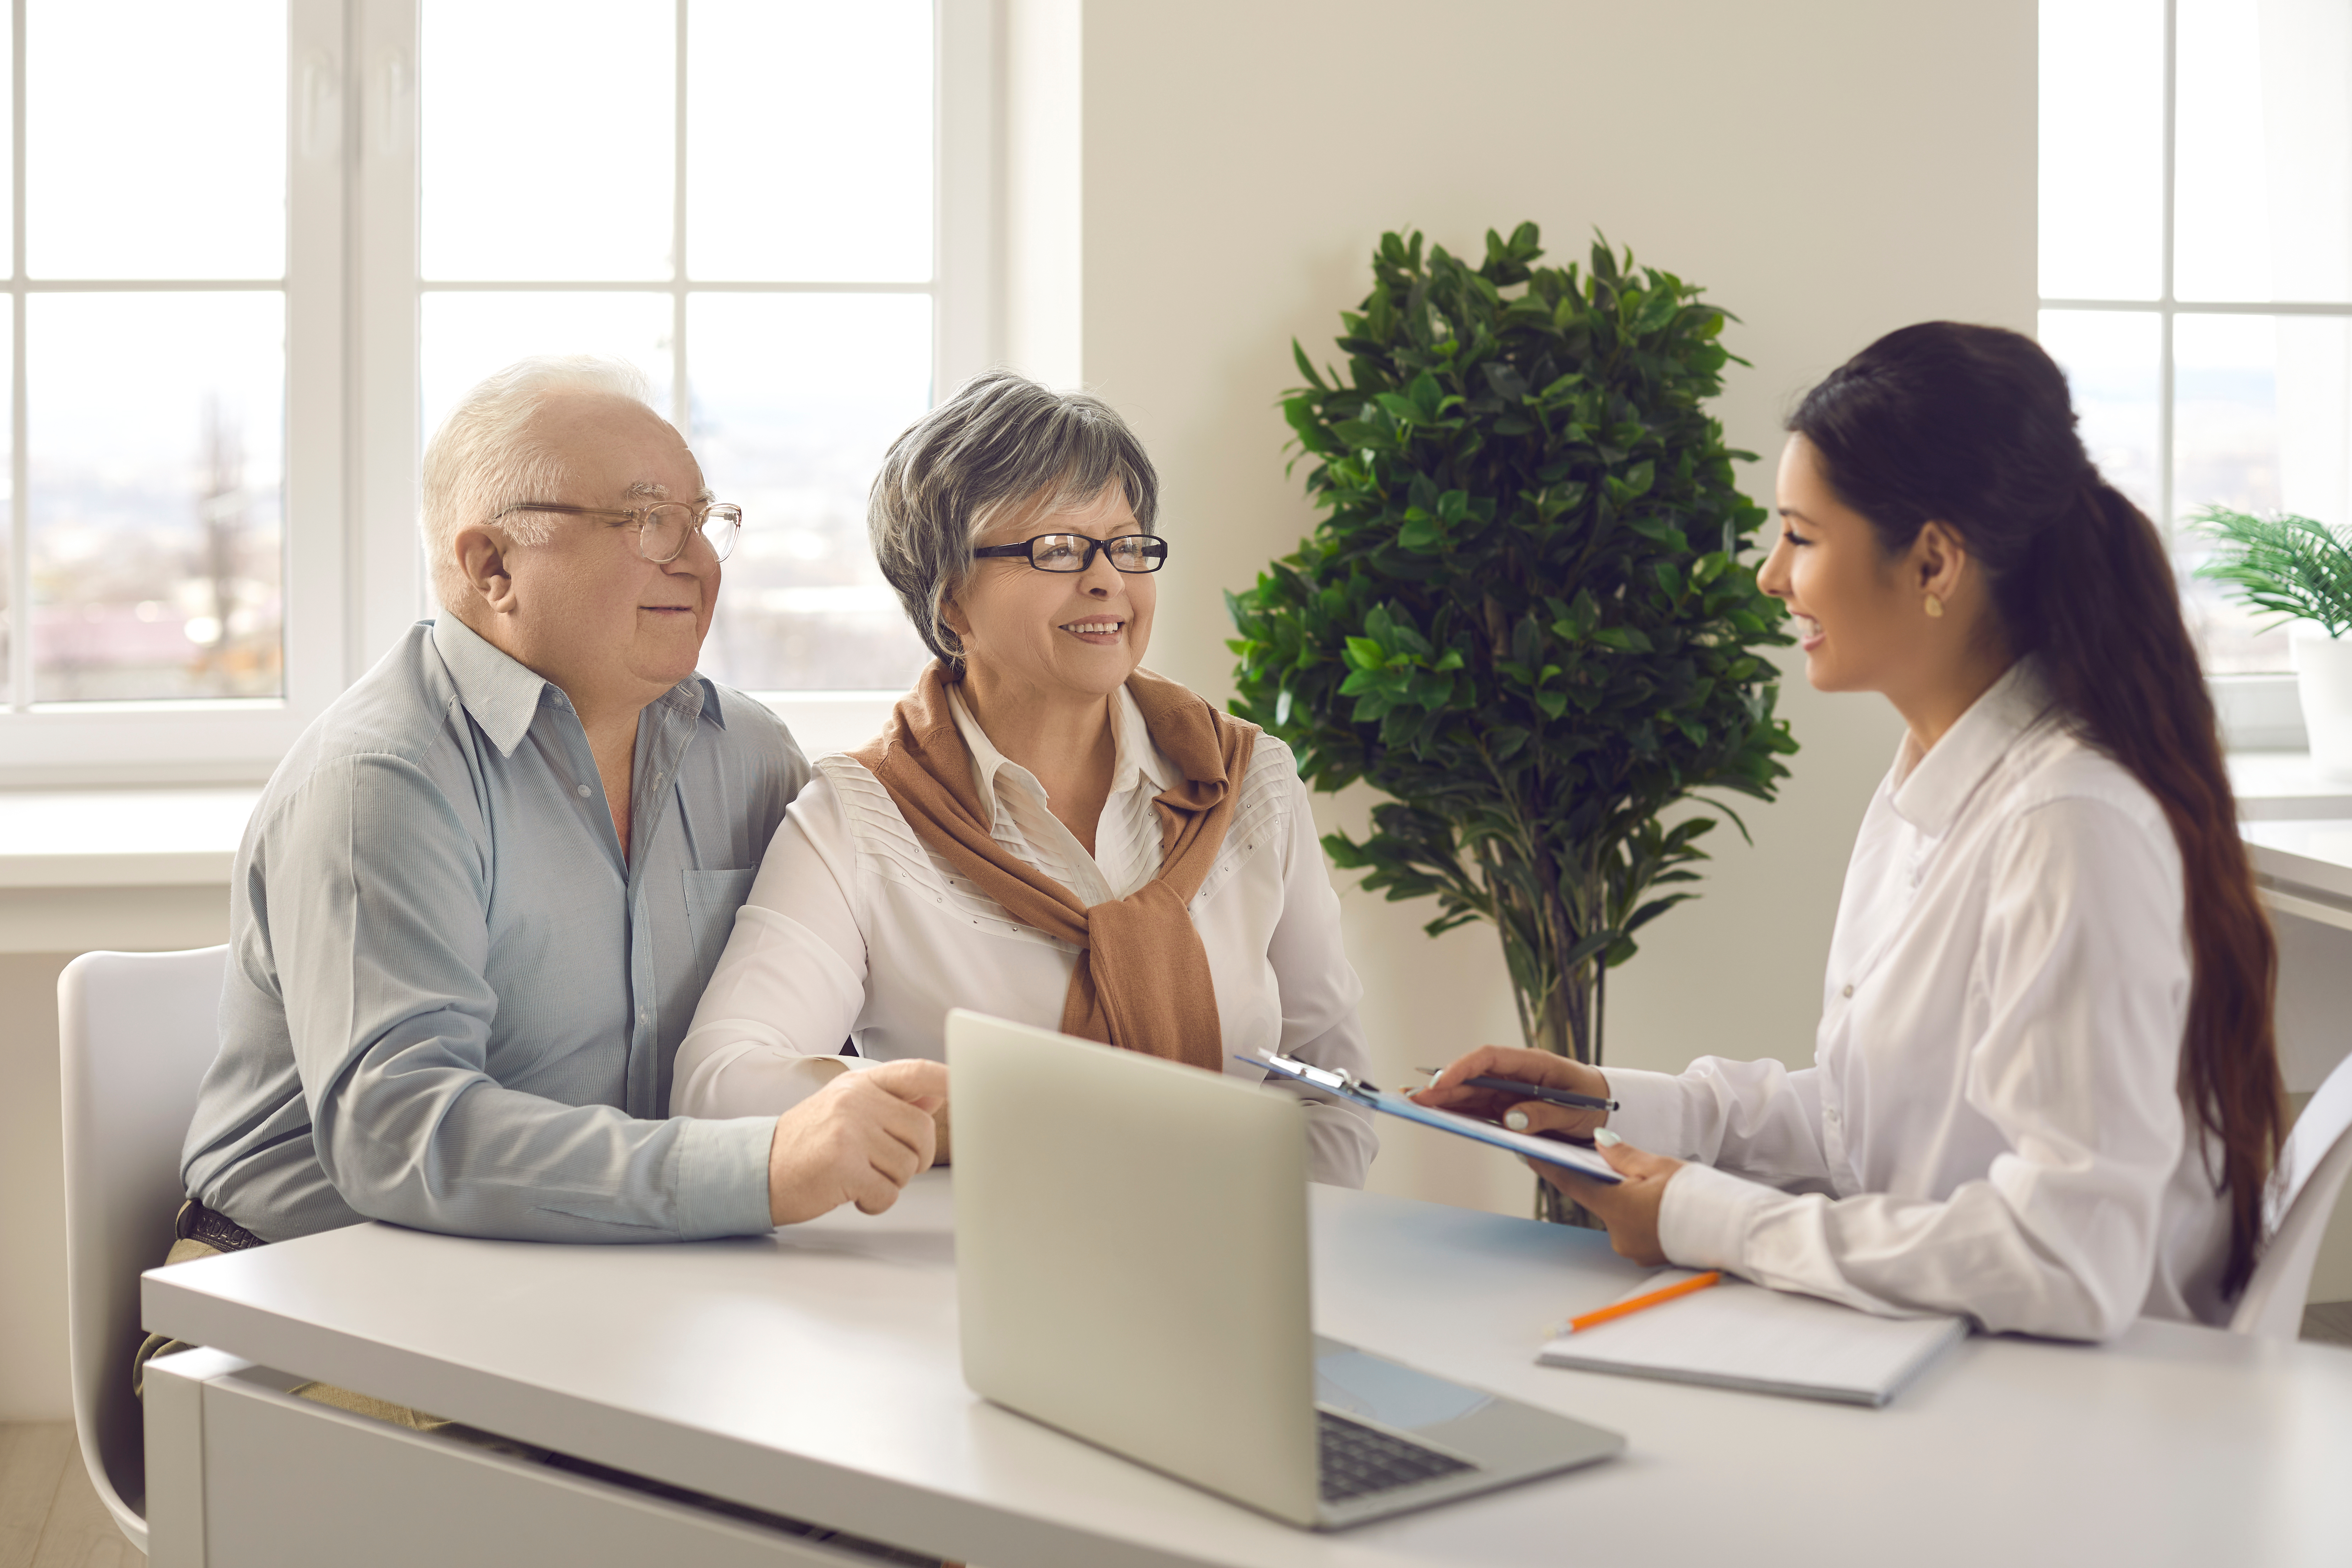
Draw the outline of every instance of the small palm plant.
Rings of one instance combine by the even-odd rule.
[[[2322,777],[2352,783],[2352,531],[2292,513],[2264,517],[2209,506],[2197,516],[2203,533],[2216,542],[2215,558],[2199,570],[2200,576],[2232,584],[2242,601],[2259,610],[2294,619],[2289,639],[2312,762]]]
[[[2198,513],[2196,523],[2218,544],[2215,558],[2199,569],[2198,576],[2232,584],[2242,600],[2256,609],[2323,626],[2330,638],[2342,638],[2352,627],[2352,530],[2336,529],[2307,517],[2284,513],[2265,517],[2211,505]]]

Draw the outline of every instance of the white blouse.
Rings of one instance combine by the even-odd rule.
[[[2028,660],[2006,674],[1923,756],[1907,738],[1869,809],[1853,855],[1832,941],[1813,1068],[1703,1058],[1679,1076],[1609,1068],[1613,1128],[1636,1145],[1692,1162],[1664,1189],[1660,1243],[1670,1258],[1891,1314],[1925,1310],[1968,1314],[1987,1329],[2095,1340],[2115,1336],[2140,1314],[2220,1322],[2230,1219],[2176,1088],[2190,981],[2180,862],[2172,832],[2153,796],[2120,765],[2077,737]]]
[[[873,773],[845,753],[822,757],[775,836],[676,1058],[671,1113],[713,1119],[782,1112],[844,1069],[899,1058],[943,1058],[944,1013],[956,1006],[1057,1028],[1078,949],[1019,921],[923,845]],[[1220,853],[1189,908],[1207,954],[1231,1076],[1259,1082],[1265,1075],[1229,1058],[1274,1051],[1361,1074],[1368,1061],[1357,1009],[1362,988],[1341,947],[1339,910],[1292,754],[1278,740],[1259,736]],[[950,699],[997,843],[1093,905],[1130,895],[1159,873],[1162,836],[1151,799],[1181,775],[1154,744],[1134,700],[1122,689],[1114,701],[1114,776],[1091,856],[1051,811],[1037,779],[993,748],[956,693]],[[1303,1091],[1314,1179],[1360,1187],[1376,1146],[1369,1112]],[[859,1057],[837,1055],[847,1038]]]

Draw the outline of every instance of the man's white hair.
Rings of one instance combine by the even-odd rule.
[[[420,520],[437,599],[452,610],[467,602],[471,593],[453,548],[458,531],[522,500],[560,500],[569,476],[560,455],[541,443],[532,433],[533,421],[547,402],[565,395],[590,394],[625,399],[656,414],[644,374],[625,362],[588,355],[529,357],[497,372],[472,388],[446,418],[425,451],[422,472]],[[543,543],[558,524],[557,514],[518,512],[501,523],[510,538],[524,544]]]

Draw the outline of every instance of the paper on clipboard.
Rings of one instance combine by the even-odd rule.
[[[1358,1082],[1350,1074],[1276,1057],[1237,1057],[1234,1059],[1265,1068],[1269,1073],[1306,1084],[1379,1111],[1488,1144],[1612,1185],[1622,1179],[1596,1151],[1576,1144],[1511,1131],[1484,1121],[1418,1104],[1400,1094]]]

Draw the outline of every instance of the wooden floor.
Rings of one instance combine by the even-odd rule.
[[[89,1484],[70,1424],[0,1424],[0,1568],[143,1568],[145,1559],[121,1537]],[[2306,1310],[2303,1339],[2352,1347],[2352,1301],[2314,1305]]]
[[[0,1424],[0,1568],[143,1568],[145,1558],[124,1540],[90,1485],[69,1423],[49,1424]]]

